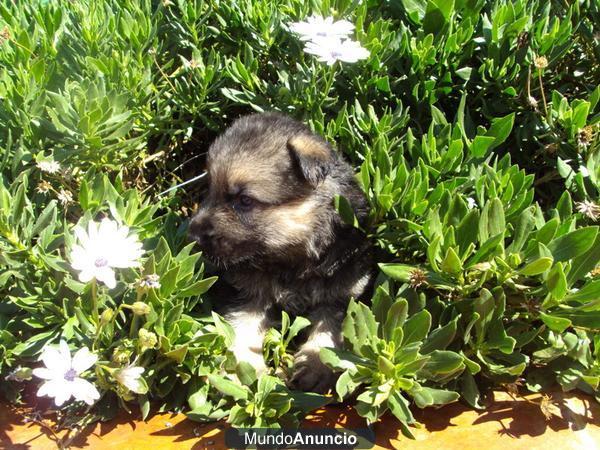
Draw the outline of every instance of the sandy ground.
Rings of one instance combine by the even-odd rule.
[[[414,415],[422,426],[412,429],[417,440],[409,440],[399,433],[393,417],[387,416],[375,426],[377,448],[417,450],[513,450],[568,450],[573,449],[600,450],[600,406],[592,398],[570,394],[556,393],[552,395],[553,402],[546,410],[547,418],[540,407],[541,396],[536,394],[515,398],[504,392],[495,392],[493,401],[485,411],[475,411],[457,402],[439,409],[414,410]],[[144,422],[135,416],[124,413],[115,420],[89,427],[70,441],[69,448],[136,450],[171,449],[225,449],[224,434],[226,423],[200,424],[186,419],[184,415],[158,414]],[[14,450],[34,449],[39,450],[59,448],[57,440],[66,438],[64,432],[55,436],[48,430],[34,423],[25,422],[21,411],[0,404],[0,448]],[[306,420],[304,427],[365,427],[364,421],[349,406],[339,405],[320,410]]]

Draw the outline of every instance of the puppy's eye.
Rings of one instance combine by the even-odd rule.
[[[235,205],[240,209],[246,211],[250,210],[255,204],[255,200],[253,198],[243,194],[238,196],[236,200]]]

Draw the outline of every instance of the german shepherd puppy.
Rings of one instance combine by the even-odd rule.
[[[292,316],[301,315],[311,320],[311,327],[304,342],[296,353],[293,373],[288,383],[292,388],[325,393],[334,384],[335,376],[319,359],[319,350],[323,347],[338,347],[342,345],[341,326],[349,299],[360,298],[370,290],[373,276],[371,248],[364,235],[356,228],[343,222],[334,207],[334,196],[341,195],[349,201],[360,224],[364,224],[368,212],[366,200],[356,181],[351,167],[320,137],[315,135],[304,125],[280,113],[263,113],[243,117],[235,121],[210,147],[207,162],[209,185],[207,198],[190,222],[189,233],[211,261],[224,270],[224,276],[239,292],[239,303],[225,311],[225,317],[234,328],[236,335],[233,351],[239,361],[250,362],[259,372],[265,368],[262,351],[264,333],[274,324],[283,309]]]

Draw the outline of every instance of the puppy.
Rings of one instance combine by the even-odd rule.
[[[288,384],[297,389],[324,392],[334,385],[335,375],[318,359],[321,347],[338,347],[342,345],[341,327],[349,298],[360,298],[370,290],[373,276],[371,246],[363,234],[343,221],[334,208],[334,196],[341,195],[349,201],[360,224],[364,224],[367,214],[367,203],[350,167],[325,141],[299,122],[279,113],[266,113],[241,117],[210,146],[207,163],[209,186],[207,198],[190,223],[189,231],[209,259],[223,269],[228,280],[239,292],[241,302],[226,311],[225,316],[234,328],[236,335],[233,351],[239,361],[250,362],[259,372],[265,369],[262,353],[263,336],[284,310],[293,316],[302,315],[312,322],[306,340],[295,355],[294,372]]]

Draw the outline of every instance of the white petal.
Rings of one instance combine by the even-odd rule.
[[[68,345],[66,341],[65,340],[61,340],[59,346],[59,350],[61,354],[61,356],[63,360],[66,364],[67,366],[67,370],[71,368],[71,353]]]
[[[86,283],[90,281],[94,278],[95,278],[95,272],[91,270],[87,270],[82,271],[78,276],[78,278],[81,282]]]
[[[119,370],[115,376],[118,382],[122,384],[130,390],[134,392],[139,393],[141,387],[139,380],[141,376],[145,369],[143,367],[132,366]]]
[[[73,357],[72,364],[72,368],[79,374],[86,370],[90,367],[96,362],[98,358],[95,354],[91,353],[87,347],[83,347],[77,351]]]
[[[60,406],[64,403],[71,398],[73,389],[73,382],[66,380],[62,380],[62,383],[59,383],[58,380],[53,380],[56,382],[56,386],[50,396],[54,397],[56,406]]]
[[[47,396],[55,399],[55,405],[60,406],[67,400],[71,397],[71,391],[70,382],[69,382],[63,378],[60,379],[54,379],[47,381],[42,384],[38,390],[37,395],[39,397],[43,396]]]
[[[340,20],[333,23],[333,30],[336,34],[341,35],[348,35],[354,30],[355,26],[350,22],[346,20]]]
[[[55,378],[54,372],[46,368],[35,368],[31,373],[37,377],[48,380]]]
[[[97,241],[98,233],[98,225],[95,221],[90,221],[88,224],[88,238],[90,243],[96,242]]]
[[[100,224],[98,233],[100,238],[110,240],[115,236],[118,230],[118,224],[114,221],[104,217]]]
[[[63,375],[70,367],[70,355],[68,359],[63,357],[62,352],[54,348],[50,347],[45,347],[41,355],[41,359],[46,367],[48,369],[59,376]]]
[[[88,253],[82,247],[78,245],[73,245],[70,255],[71,266],[77,270],[82,270],[89,265],[91,259]]]
[[[85,231],[83,228],[78,225],[74,227],[74,232],[81,245],[84,247],[88,245],[90,241],[89,236]]]
[[[97,270],[95,276],[97,280],[103,282],[109,289],[113,289],[116,285],[115,272],[109,267],[102,267]]]
[[[75,378],[72,383],[72,392],[76,400],[84,401],[86,404],[91,405],[101,397],[97,389],[93,384],[88,381],[81,378]]]
[[[53,397],[55,393],[60,389],[60,380],[53,379],[55,380],[50,380],[42,383],[36,394],[38,397],[47,396]]]

